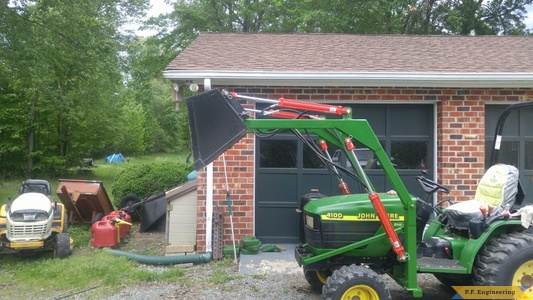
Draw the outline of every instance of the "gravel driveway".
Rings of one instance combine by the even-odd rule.
[[[218,284],[212,284],[213,274],[204,267],[195,266],[188,271],[182,281],[171,284],[145,284],[124,289],[118,293],[103,299],[111,300],[128,299],[134,300],[157,299],[196,299],[201,300],[224,299],[297,299],[317,300],[322,299],[321,295],[314,292],[304,278],[303,274],[279,274],[257,275],[239,275],[235,270],[228,274],[233,277],[229,282]],[[419,285],[424,289],[424,299],[451,299],[455,293],[447,290],[435,280],[431,274],[420,274],[419,279]],[[415,299],[386,275],[384,279],[387,283],[394,300]]]
[[[223,299],[296,299],[316,300],[322,299],[321,295],[314,292],[305,279],[303,273],[294,260],[291,249],[279,253],[262,253],[258,255],[242,255],[238,264],[228,260],[223,264],[219,262],[213,262],[201,265],[196,265],[186,269],[184,276],[174,283],[149,283],[125,288],[103,299],[110,300],[128,299],[134,300],[157,299],[196,299],[200,300]],[[419,286],[423,287],[424,295],[423,299],[437,300],[442,299],[451,299],[455,293],[445,288],[430,274],[419,274]],[[413,297],[389,277],[384,275],[384,279],[390,289],[393,300],[413,299]],[[156,271],[158,267],[146,266]]]

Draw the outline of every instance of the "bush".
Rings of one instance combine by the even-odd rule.
[[[187,175],[193,170],[193,166],[189,164],[177,163],[158,163],[154,164],[134,165],[128,167],[116,175],[112,189],[112,193],[114,197],[113,202],[114,207],[120,208],[120,202],[123,197],[129,194],[137,195],[140,199],[145,199],[151,196],[156,195],[164,191],[184,183],[187,181]]]

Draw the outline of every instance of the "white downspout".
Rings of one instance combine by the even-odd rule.
[[[213,162],[207,165],[206,170],[206,252],[212,252],[212,237],[213,217],[212,219],[213,213]],[[211,89],[211,78],[204,78],[204,91],[207,91]]]
[[[433,137],[434,135],[433,144],[433,160],[431,164],[432,165],[433,179],[436,182],[440,182],[438,181],[438,177],[437,170],[438,172],[437,163],[438,150],[437,146],[438,132],[437,124],[438,122],[437,103],[433,104]],[[434,206],[438,203],[437,193],[434,193],[433,198],[432,196],[433,202],[433,206]]]
[[[213,163],[209,163],[206,167],[206,177],[207,175],[206,182],[206,252],[212,252],[212,226],[213,218],[212,220],[213,210]]]

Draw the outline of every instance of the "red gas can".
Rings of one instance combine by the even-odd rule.
[[[102,220],[113,220],[118,218],[126,222],[131,223],[131,216],[125,212],[120,210],[118,211],[114,211],[107,215],[102,218]],[[127,224],[118,224],[118,228],[121,241],[130,231],[131,227],[131,225]]]
[[[115,247],[118,242],[118,228],[108,220],[103,220],[96,222],[92,225],[91,230],[91,243],[93,247]]]

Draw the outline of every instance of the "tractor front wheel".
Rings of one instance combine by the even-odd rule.
[[[352,299],[369,300],[377,300],[392,299],[389,291],[385,283],[377,273],[364,266],[351,265],[349,266],[344,266],[340,269],[334,271],[332,275],[328,278],[327,282],[323,290],[323,295],[324,299],[333,299],[348,300]]]
[[[70,237],[68,233],[60,233],[55,236],[54,247],[53,252],[54,258],[57,258],[62,259],[67,257],[70,256],[71,252],[70,245]]]
[[[322,293],[322,289],[325,284],[326,284],[327,280],[327,278],[331,275],[331,271],[329,270],[322,270],[324,269],[316,270],[309,270],[305,265],[303,268],[305,277],[310,286],[318,293]]]
[[[483,249],[476,259],[474,271],[474,284],[482,286],[519,286],[524,292],[526,296],[533,298],[533,292],[530,291],[533,284],[533,233],[523,232],[524,231],[505,234],[491,240]]]

